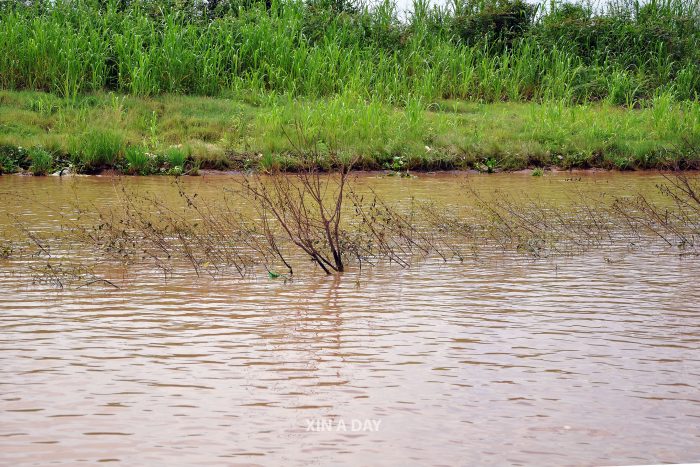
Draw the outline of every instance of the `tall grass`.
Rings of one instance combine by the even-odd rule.
[[[123,155],[124,147],[124,140],[121,134],[113,131],[99,128],[91,131],[81,136],[72,142],[71,153],[73,157],[73,163],[77,166],[80,171],[88,173],[114,167]]]
[[[127,173],[134,175],[149,175],[154,169],[151,158],[144,147],[137,146],[128,146],[125,151],[125,158],[127,165]]]
[[[0,84],[1,88],[45,90],[73,99],[80,94],[101,89],[144,96],[166,93],[209,95],[240,95],[253,100],[272,94],[318,97],[347,93],[400,105],[450,98],[484,101],[559,100],[576,103],[602,99],[612,104],[631,106],[665,93],[675,100],[697,99],[700,89],[700,0],[650,0],[643,4],[630,0],[619,0],[598,11],[583,6],[557,3],[533,6],[518,0],[456,0],[448,7],[431,7],[426,0],[417,0],[406,18],[401,18],[390,0],[365,8],[343,1],[315,0],[305,3],[295,0],[274,0],[270,3],[239,0],[208,2],[157,2],[153,0],[59,0],[0,3]]]
[[[31,162],[30,171],[36,176],[43,176],[48,174],[51,170],[53,166],[53,156],[43,148],[37,147],[31,149],[29,152]]]
[[[185,164],[187,160],[188,155],[187,150],[179,147],[172,147],[167,149],[165,153],[165,158],[171,173],[174,174],[180,174],[183,172]]]

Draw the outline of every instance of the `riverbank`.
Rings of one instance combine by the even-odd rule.
[[[453,100],[409,101],[402,108],[345,95],[321,99],[305,99],[250,93],[221,98],[168,95],[147,98],[100,92],[65,100],[52,94],[27,91],[0,91],[0,171],[7,173],[26,171],[41,174],[68,169],[74,172],[97,173],[107,170],[130,174],[196,174],[200,170],[266,170],[299,168],[300,155],[314,153],[323,169],[337,158],[355,160],[355,168],[369,170],[469,170],[492,171],[548,168],[663,169],[692,169],[700,167],[700,105],[694,101],[680,102],[661,96],[636,109],[603,104],[565,105],[561,102],[527,103],[506,102],[485,104]]]

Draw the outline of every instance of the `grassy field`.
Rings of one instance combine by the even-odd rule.
[[[314,152],[327,161],[337,157],[358,158],[358,169],[416,170],[471,169],[490,171],[555,166],[564,168],[597,167],[616,169],[658,168],[699,168],[700,162],[700,103],[676,101],[663,95],[642,108],[628,109],[604,103],[566,106],[563,102],[527,103],[475,103],[452,100],[435,101],[426,109],[419,102],[400,108],[378,101],[365,101],[343,95],[320,99],[260,96],[254,99],[230,99],[172,95],[141,97],[96,93],[68,101],[47,93],[0,91],[0,165],[5,173],[22,169],[42,173],[71,165],[76,172],[95,173],[107,168],[134,174],[195,172],[199,169],[295,169],[299,154]],[[47,169],[46,154],[52,158]]]
[[[700,149],[700,0],[611,0],[601,7],[552,2],[535,5],[518,0],[453,0],[442,8],[417,0],[406,17],[400,17],[395,4],[387,0],[370,7],[348,0],[209,0],[54,0],[0,1],[0,172],[24,170],[40,175],[70,165],[76,172],[93,173],[112,168],[125,173],[196,173],[198,169],[294,168],[304,153],[319,153],[323,164],[337,157],[358,158],[358,168],[399,170],[471,168],[488,171],[529,167],[697,168]]]

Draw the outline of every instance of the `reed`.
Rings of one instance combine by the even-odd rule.
[[[441,97],[482,101],[563,100],[570,103],[603,100],[615,105],[633,106],[664,93],[677,101],[696,99],[700,90],[700,8],[697,0],[618,0],[598,9],[563,3],[526,4],[520,0],[455,0],[445,8],[417,0],[407,15],[400,15],[391,0],[367,7],[350,2],[279,0],[268,2],[229,0],[213,2],[158,2],[150,0],[62,0],[50,1],[0,2],[0,88],[46,90],[74,101],[82,94],[104,89],[143,96],[170,93],[222,96],[238,95],[255,100],[270,95],[321,97],[348,93],[402,106],[417,102],[427,105]]]

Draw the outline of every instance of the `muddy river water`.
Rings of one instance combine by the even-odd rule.
[[[288,283],[262,276],[248,279],[131,274],[120,283],[121,288],[89,287],[62,289],[29,282],[18,273],[18,261],[0,260],[0,465],[72,465],[105,462],[137,465],[612,465],[700,461],[700,261],[651,248],[535,260],[526,257],[459,264],[427,262],[405,269],[382,264],[356,275],[330,276],[308,274]],[[64,178],[0,177],[1,209],[16,214],[38,230],[57,228],[57,220],[45,206],[59,209],[77,195],[110,204],[114,186],[108,177]],[[536,178],[526,174],[471,176],[478,187],[562,199],[576,187],[618,193],[653,192],[661,177],[651,174],[561,174]],[[430,198],[446,205],[460,200],[464,175],[425,175],[413,179],[360,177],[389,198]],[[212,193],[231,179],[209,175],[184,181],[195,190]],[[169,178],[126,179],[125,183],[159,192],[171,190]],[[8,232],[13,218],[0,215],[0,232]]]

